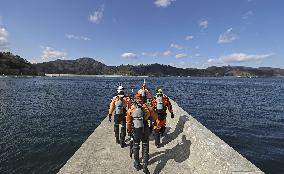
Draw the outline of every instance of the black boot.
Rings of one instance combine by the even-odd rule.
[[[115,136],[117,145],[118,144],[120,144],[119,137],[119,125],[115,124],[114,126]]]
[[[134,166],[137,171],[141,170],[142,167],[139,161],[137,162],[138,161],[134,161]]]
[[[148,167],[143,165],[143,172],[146,174],[150,174]]]
[[[116,143],[119,144],[120,144],[119,138],[117,136],[116,138]]]
[[[146,174],[150,174],[150,173],[147,166],[148,166],[149,156],[149,143],[144,143],[142,144],[142,148],[143,164],[143,172]]]
[[[161,136],[164,136],[165,131],[166,127],[164,125],[162,128],[161,126],[160,132]]]
[[[160,146],[160,134],[159,129],[155,129],[154,132],[155,145],[158,149]]]
[[[121,136],[120,143],[121,148],[124,148],[126,145],[125,140],[125,136],[123,139]]]
[[[141,165],[139,159],[139,144],[138,143],[134,143],[133,147],[134,161],[134,167],[135,167],[137,171],[141,169],[142,166]]]
[[[120,138],[120,142],[121,148],[125,147],[126,145],[125,141],[126,133],[126,129],[125,125],[122,125],[121,129]]]

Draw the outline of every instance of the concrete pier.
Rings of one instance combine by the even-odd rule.
[[[166,135],[162,139],[162,147],[157,149],[154,145],[153,135],[150,138],[150,153],[149,168],[150,172],[156,174],[161,173],[192,174],[210,174],[217,173],[244,174],[263,173],[262,171],[219,138],[181,108],[175,102],[171,100],[176,118],[171,119],[168,113]],[[133,166],[133,160],[129,156],[129,146],[122,149],[119,145],[115,144],[113,128],[113,122],[110,123],[106,117],[102,122],[76,152],[59,171],[59,174],[111,174],[144,173],[141,171],[136,171]]]

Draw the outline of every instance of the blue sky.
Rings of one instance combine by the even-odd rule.
[[[80,0],[27,0],[23,1],[15,0],[0,0],[0,50],[8,50],[25,58],[32,62],[40,62],[61,59],[74,59],[87,56],[94,58],[108,65],[161,63],[181,67],[188,67],[203,68],[211,66],[236,65],[259,67],[267,66],[284,68],[284,37],[283,33],[284,29],[284,1],[280,0],[142,0],[138,1],[130,0]]]

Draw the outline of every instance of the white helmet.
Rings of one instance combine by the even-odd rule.
[[[123,93],[124,95],[124,87],[121,85],[119,85],[117,89],[117,93],[120,94],[122,94]]]

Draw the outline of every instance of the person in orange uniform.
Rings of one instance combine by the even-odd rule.
[[[127,109],[130,108],[131,104],[131,100],[129,97],[125,96],[124,89],[125,88],[121,85],[120,84],[117,90],[117,95],[112,98],[109,109],[109,120],[111,123],[112,117],[111,119],[113,111],[114,113],[114,129],[116,141],[116,143],[120,144],[122,148],[125,147],[126,127],[126,120],[125,118]],[[121,128],[120,139],[119,137],[119,124],[121,124]]]
[[[147,103],[147,100],[150,99],[151,99],[151,94],[149,88],[147,88],[146,81],[144,78],[144,83],[142,85],[141,89],[139,89],[137,93],[141,94],[142,95],[142,99],[143,103]]]
[[[166,118],[167,114],[166,112],[167,108],[168,110],[171,114],[171,118],[174,118],[174,114],[173,112],[171,103],[168,97],[164,95],[162,89],[157,89],[156,94],[151,103],[153,109],[158,115],[158,120],[156,124],[156,126],[154,126],[154,135],[156,148],[160,146],[160,136],[164,134],[165,130],[166,122]]]
[[[158,118],[158,117],[156,113],[152,111],[152,108],[147,105],[148,104],[143,103],[142,95],[138,93],[135,96],[135,101],[127,112],[126,121],[127,131],[133,135],[133,142],[134,166],[136,170],[140,170],[142,166],[141,165],[139,159],[140,140],[141,142],[142,140],[142,148],[143,168],[143,172],[145,173],[149,173],[148,167],[149,153],[149,141],[150,129],[148,125],[148,120],[150,116],[155,122]]]

